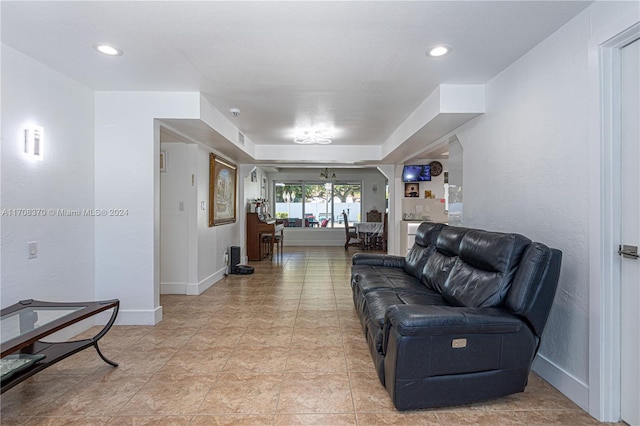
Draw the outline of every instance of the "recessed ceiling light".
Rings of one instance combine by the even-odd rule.
[[[106,55],[113,56],[120,56],[124,53],[121,50],[109,45],[105,44],[97,44],[93,46],[93,47],[100,52]]]
[[[432,57],[440,57],[446,55],[450,53],[452,49],[451,46],[445,45],[439,45],[433,47],[428,50],[427,55],[427,56]]]

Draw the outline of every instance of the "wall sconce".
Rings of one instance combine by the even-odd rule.
[[[33,157],[42,159],[44,143],[44,131],[43,127],[39,126],[32,125],[25,128],[24,135],[24,152],[29,155],[33,156]]]

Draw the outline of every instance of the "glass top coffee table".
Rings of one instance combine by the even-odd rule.
[[[114,367],[118,364],[106,358],[99,349],[98,342],[109,330],[116,319],[119,307],[119,300],[115,300],[83,302],[49,302],[30,300],[21,301],[0,311],[0,347],[1,389],[2,393],[29,377],[63,359],[92,345],[103,360]],[[60,342],[46,342],[42,339],[71,325],[107,310],[112,310],[110,319],[100,332],[90,339]]]

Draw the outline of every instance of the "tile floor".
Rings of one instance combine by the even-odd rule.
[[[1,425],[380,425],[586,425],[599,423],[533,373],[525,392],[485,403],[461,407],[397,413],[376,376],[358,319],[354,312],[348,280],[353,249],[287,247],[281,260],[256,262],[254,275],[227,277],[199,296],[164,295],[160,298],[165,319],[155,326],[115,326],[100,343],[104,355],[120,364],[115,369],[104,363],[92,349],[87,349],[44,371],[3,394],[1,400]]]

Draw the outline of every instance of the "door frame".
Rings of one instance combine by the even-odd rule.
[[[594,97],[590,114],[589,168],[594,172],[590,174],[590,187],[596,189],[592,195],[590,218],[590,268],[589,363],[589,413],[600,421],[618,421],[620,417],[620,336],[621,332],[620,297],[621,278],[620,273],[620,256],[616,255],[620,239],[621,209],[620,178],[620,119],[619,115],[620,89],[620,66],[621,48],[640,36],[640,21],[636,15],[621,19],[605,31],[592,37],[589,44],[590,93]]]

